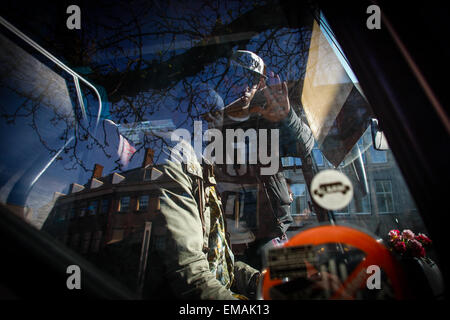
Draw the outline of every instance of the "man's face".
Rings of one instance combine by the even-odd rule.
[[[234,101],[237,99],[241,99],[244,107],[248,106],[252,100],[255,94],[260,87],[263,79],[260,75],[247,69],[240,67],[234,67],[231,74],[230,102]]]
[[[245,107],[248,107],[254,96],[259,88],[259,81],[257,84],[253,84],[250,88],[249,84],[244,91],[242,97],[244,104]]]

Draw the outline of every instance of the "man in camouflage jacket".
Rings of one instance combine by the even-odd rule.
[[[176,298],[191,299],[221,299],[254,298],[260,275],[259,271],[241,262],[236,263],[226,236],[222,204],[217,191],[212,165],[204,162],[202,167],[193,152],[192,155],[184,158],[168,160],[163,167],[164,183],[159,186],[160,194],[160,213],[157,220],[153,222],[151,246],[143,296],[152,299]],[[265,93],[267,104],[265,108],[257,110],[268,121],[278,123],[287,136],[294,137],[304,148],[301,152],[308,155],[311,151],[314,143],[309,127],[302,122],[290,106],[286,83],[281,83],[269,93]],[[256,92],[261,86],[262,80],[258,85],[250,89],[250,94],[246,96],[249,103]],[[261,68],[258,72],[263,73]]]

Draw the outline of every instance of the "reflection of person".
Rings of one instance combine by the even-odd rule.
[[[281,82],[279,77],[272,74],[266,75],[266,67],[263,60],[252,52],[239,50],[230,59],[231,71],[228,76],[235,95],[219,116],[222,120],[222,133],[230,128],[278,129],[280,134],[279,144],[280,148],[279,152],[280,156],[295,155],[308,155],[313,148],[314,140],[310,128],[296,114],[292,107],[289,99],[287,83]],[[274,175],[260,175],[257,170],[252,170],[249,164],[247,171],[252,173],[262,187],[264,201],[268,201],[266,209],[271,212],[272,220],[267,222],[272,224],[265,233],[258,229],[259,237],[255,242],[253,237],[248,239],[249,247],[246,253],[246,260],[254,266],[260,267],[264,252],[269,248],[281,245],[287,241],[286,231],[293,222],[290,212],[290,206],[293,196],[291,191],[281,170]],[[209,123],[217,128],[217,121],[210,115]],[[235,178],[239,181],[239,174],[235,173]],[[224,169],[229,175],[229,166]],[[220,191],[228,191],[222,187]],[[246,231],[241,228],[241,234]]]
[[[162,180],[170,183],[160,185],[160,216],[154,223],[148,267],[143,293],[144,297],[153,298],[232,299],[240,295],[252,298],[255,293],[260,273],[255,269],[240,261],[235,261],[226,234],[223,207],[218,193],[212,165],[206,163],[201,166],[193,150],[189,155],[184,152],[190,147],[186,145],[181,158],[172,157],[162,168],[164,175]],[[254,108],[271,123],[279,123],[291,135],[302,141],[306,153],[312,149],[313,140],[310,131],[295,114],[289,103],[287,85],[279,82],[263,93],[267,106]],[[291,220],[289,212],[289,196],[284,178],[281,173],[266,177],[267,191],[272,202],[278,224],[274,231],[275,236],[283,236]],[[247,77],[250,81],[239,100],[248,107],[258,90],[265,87],[264,65],[259,57],[245,51],[241,58],[248,59]]]

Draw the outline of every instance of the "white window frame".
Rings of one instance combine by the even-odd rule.
[[[393,194],[392,189],[392,184],[391,180],[383,180],[379,179],[381,180],[375,180],[375,196],[377,201],[378,213],[383,214],[390,214],[395,212],[395,206]],[[385,202],[386,208],[389,209],[386,202],[386,195],[390,195],[392,204],[392,211],[380,211],[379,207],[380,208],[378,200],[378,195],[383,195],[383,198]],[[390,187],[390,191],[386,191],[383,183],[383,191],[381,192],[377,191],[376,184],[380,182],[388,182],[388,183]]]

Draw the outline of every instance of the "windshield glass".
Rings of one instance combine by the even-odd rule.
[[[83,10],[82,32],[69,30],[59,33],[38,19],[26,19],[36,14],[29,8],[20,18],[12,5],[8,18],[37,42],[44,51],[38,49],[2,23],[0,35],[0,148],[0,202],[29,223],[87,259],[137,292],[145,287],[146,271],[153,263],[149,248],[158,246],[158,229],[152,227],[161,216],[160,180],[164,182],[164,162],[173,159],[172,142],[186,141],[201,164],[212,162],[215,166],[215,188],[219,195],[235,261],[244,261],[260,271],[267,265],[259,248],[270,239],[277,239],[282,243],[309,228],[324,223],[345,224],[360,228],[388,245],[390,229],[411,229],[417,234],[428,233],[391,150],[374,147],[374,113],[324,17],[307,6],[295,20],[287,18],[288,9],[275,2],[214,2],[200,1],[171,3],[136,1],[129,5],[119,2],[105,6],[91,4]],[[321,183],[317,189],[312,188],[316,174],[329,169],[342,173],[352,186],[347,189],[345,183]],[[272,182],[267,177],[277,177],[287,189],[287,200],[279,207],[287,212],[277,216],[277,205],[272,205],[272,191],[276,196],[278,188],[268,188]],[[267,96],[275,95],[278,102],[283,92],[287,95],[291,109],[269,114]],[[317,205],[328,194],[351,195],[336,210]],[[245,67],[229,61],[237,50],[251,51],[262,60],[249,58]],[[38,9],[50,17],[57,9],[45,4]],[[275,232],[277,222],[281,221],[285,238]],[[48,57],[49,52],[61,62],[67,69]],[[437,260],[431,248],[426,254]]]

